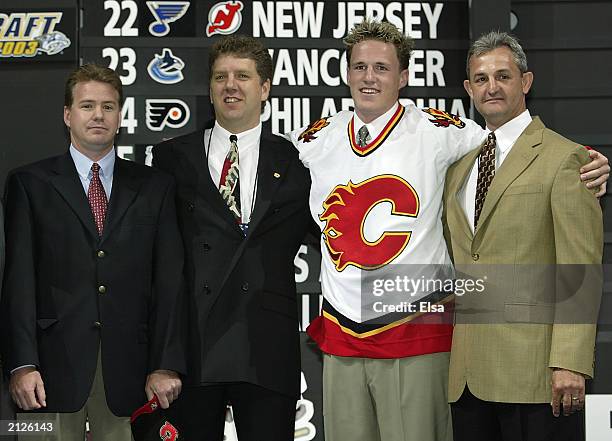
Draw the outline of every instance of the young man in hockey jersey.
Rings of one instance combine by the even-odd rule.
[[[449,268],[450,260],[444,240],[441,218],[444,177],[449,166],[482,142],[485,133],[476,123],[434,109],[420,110],[411,104],[404,106],[398,102],[399,92],[408,82],[408,63],[414,43],[391,24],[366,20],[353,28],[344,40],[347,47],[348,81],[355,106],[354,112],[346,111],[319,120],[290,134],[303,162],[310,170],[312,181],[310,200],[311,213],[321,228],[321,282],[324,299],[321,314],[307,330],[324,354],[323,389],[326,440],[378,441],[441,441],[453,439],[447,397],[448,366],[452,335],[451,292],[425,287],[411,292],[398,282],[406,277],[423,283],[440,278],[439,270]],[[608,173],[607,159],[603,158],[592,167],[603,166],[602,174]],[[391,301],[390,291],[403,291]],[[376,299],[367,298],[377,288]]]

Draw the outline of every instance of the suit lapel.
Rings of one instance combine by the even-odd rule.
[[[116,156],[113,177],[113,183],[112,190],[102,236],[102,242],[107,239],[112,232],[120,223],[123,216],[136,197],[139,189],[142,183],[142,179],[132,174],[129,166],[126,161]]]
[[[518,139],[500,168],[496,172],[486,197],[475,233],[475,238],[477,237],[481,227],[485,224],[487,219],[491,214],[501,197],[508,187],[529,165],[538,155],[538,150],[534,148],[542,143],[543,131],[545,127],[539,118],[535,117]]]
[[[455,189],[452,202],[453,208],[460,220],[461,227],[468,237],[472,238],[473,234],[471,227],[464,208],[463,207],[463,201],[459,200],[462,195],[461,189],[465,188],[466,183],[469,178],[470,174],[480,152],[480,147],[468,153],[457,165],[454,175],[455,182],[451,182],[449,188]]]
[[[208,165],[207,149],[204,143],[204,136],[205,130],[213,128],[214,120],[207,122],[204,130],[193,135],[196,138],[185,139],[185,151],[190,166],[195,167],[197,176],[196,193],[201,196],[211,207],[211,216],[217,216],[226,223],[238,234],[242,236],[243,234],[235,219],[229,210],[219,191],[218,183],[213,182]]]
[[[287,159],[279,157],[277,149],[277,141],[267,136],[261,138],[260,145],[257,173],[257,193],[254,208],[249,225],[249,233],[255,230],[265,215],[268,210],[281,181],[282,181],[288,165]]]
[[[278,141],[268,136],[261,136],[257,173],[257,195],[253,212],[250,221],[247,235],[235,252],[222,280],[221,286],[224,286],[238,261],[241,257],[250,239],[267,212],[278,188],[283,179],[288,166],[288,160],[279,156],[278,148],[285,148],[285,146],[278,146]]]
[[[75,213],[85,228],[93,237],[97,239],[98,235],[94,221],[93,215],[82,184],[71,156],[68,151],[66,154],[57,158],[56,166],[53,171],[56,174],[50,179],[52,184]]]

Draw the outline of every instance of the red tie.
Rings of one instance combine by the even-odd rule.
[[[101,237],[103,230],[105,217],[108,203],[106,194],[101,182],[99,175],[100,166],[96,163],[93,163],[91,168],[92,176],[87,194],[89,203],[91,208],[98,233]]]

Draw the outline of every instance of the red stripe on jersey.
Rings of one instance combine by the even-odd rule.
[[[311,322],[307,330],[308,335],[315,341],[323,352],[337,356],[375,358],[400,358],[440,352],[448,352],[451,348],[453,328],[452,324],[424,324],[406,323],[364,338],[359,338],[344,332],[338,323],[321,315]]]

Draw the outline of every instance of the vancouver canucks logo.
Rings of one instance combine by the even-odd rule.
[[[152,79],[159,83],[166,84],[174,84],[183,80],[184,78],[182,71],[185,65],[184,61],[173,54],[170,48],[164,48],[161,54],[155,54],[153,59],[150,62],[147,69],[149,74]]]

